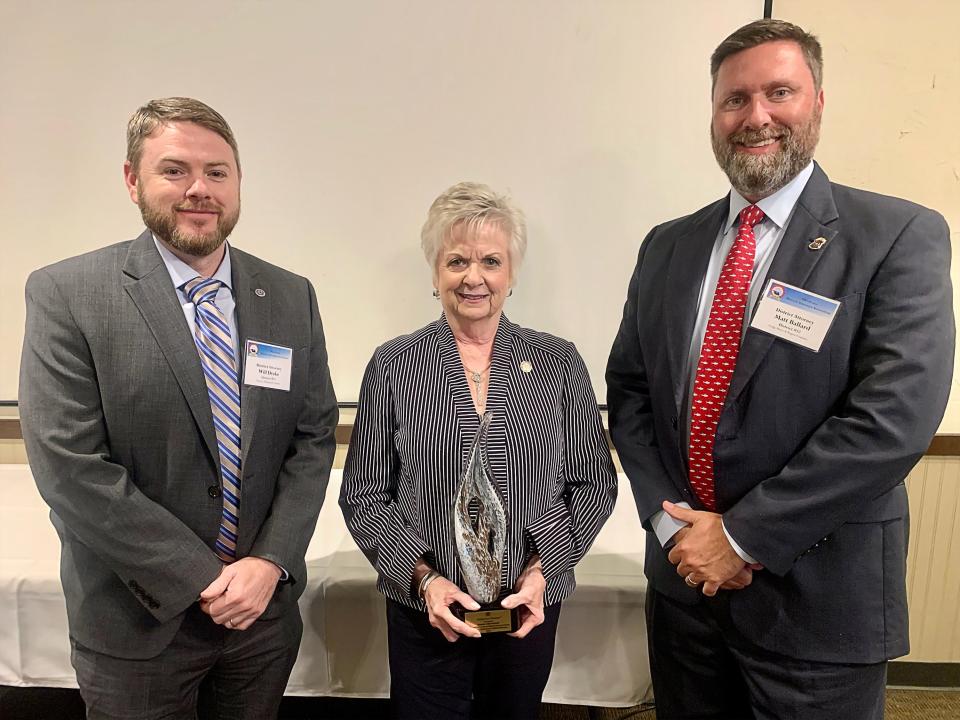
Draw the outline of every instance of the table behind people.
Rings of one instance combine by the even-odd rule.
[[[578,590],[564,605],[565,622],[559,626],[554,667],[544,694],[544,701],[605,706],[630,706],[650,697],[650,677],[646,651],[643,604],[646,582],[642,574],[643,538],[636,534],[636,509],[625,476],[621,475],[619,499],[612,515],[578,568]],[[285,694],[305,696],[386,697],[389,689],[386,652],[386,630],[381,596],[375,589],[375,573],[346,530],[336,503],[342,472],[334,468],[316,530],[307,551],[308,585],[299,603],[305,626],[300,653]],[[0,504],[0,685],[31,687],[77,687],[70,663],[65,610],[58,569],[59,540],[47,517],[49,510],[38,495],[27,465],[0,465],[0,487],[4,487],[4,503]]]

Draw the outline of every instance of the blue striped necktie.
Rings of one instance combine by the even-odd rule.
[[[183,289],[188,300],[195,305],[195,329],[194,336],[207,386],[218,445],[222,482],[223,508],[215,550],[218,557],[225,562],[233,562],[236,558],[240,495],[241,456],[240,445],[240,393],[230,329],[225,317],[214,301],[223,282],[209,278],[197,277],[184,284]]]

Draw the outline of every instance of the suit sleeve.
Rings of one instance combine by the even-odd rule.
[[[865,294],[863,312],[852,355],[849,386],[845,398],[778,474],[761,482],[723,515],[726,528],[742,547],[775,574],[785,575],[800,554],[849,520],[856,519],[865,505],[897,486],[925,452],[943,414],[951,382],[955,333],[949,272],[951,253],[948,228],[941,215],[920,208],[902,228],[871,280]]]
[[[197,600],[200,591],[216,578],[222,566],[210,548],[173,514],[138,490],[124,467],[112,461],[96,372],[90,348],[54,278],[43,269],[32,274],[26,285],[26,328],[21,361],[19,407],[22,430],[31,469],[40,493],[53,511],[55,522],[99,556],[117,575],[151,614],[161,622],[175,617]]]
[[[607,444],[595,398],[585,365],[574,349],[570,362],[563,407],[564,429],[563,479],[562,491],[544,514],[528,525],[526,529],[541,560],[543,576],[547,580],[573,569],[586,553],[613,509],[617,494],[617,478]]]
[[[269,560],[288,571],[302,562],[313,534],[325,496],[336,447],[335,431],[339,415],[337,403],[330,375],[324,334],[314,287],[305,280],[308,292],[311,324],[309,383],[294,433],[277,477],[270,513],[264,522],[249,554]],[[291,575],[287,580],[292,583],[305,580]]]
[[[380,576],[405,592],[412,594],[412,583],[416,561],[423,556],[431,556],[435,553],[404,516],[396,499],[398,491],[399,458],[393,441],[395,426],[389,380],[386,370],[380,365],[376,353],[368,365],[361,386],[358,409],[344,470],[339,502],[348,528],[355,541]]]
[[[635,269],[629,284],[622,320],[609,357],[606,371],[608,418],[611,437],[623,468],[629,479],[640,518],[645,529],[652,532],[651,519],[660,511],[663,500],[678,502],[683,500],[678,490],[670,479],[661,459],[655,430],[653,408],[647,366],[640,340],[638,326],[640,314],[646,310],[639,306],[640,281],[645,255],[657,232],[655,227],[642,243]]]

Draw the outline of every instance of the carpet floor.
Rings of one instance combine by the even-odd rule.
[[[0,719],[5,720],[82,720],[84,716],[83,704],[76,690],[31,689],[0,687]],[[940,690],[887,688],[886,720],[958,720],[960,716],[960,690]],[[279,720],[376,720],[388,718],[387,701],[381,700],[326,698],[285,698]],[[605,708],[552,704],[543,704],[539,720],[656,720],[655,709],[640,706],[629,708]]]

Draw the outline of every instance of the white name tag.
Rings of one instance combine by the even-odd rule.
[[[771,279],[766,286],[750,326],[754,328],[809,349],[818,352],[840,306],[840,302],[773,279]]]
[[[292,349],[287,347],[272,344],[248,339],[245,346],[244,384],[254,386],[289,391],[292,366]]]

